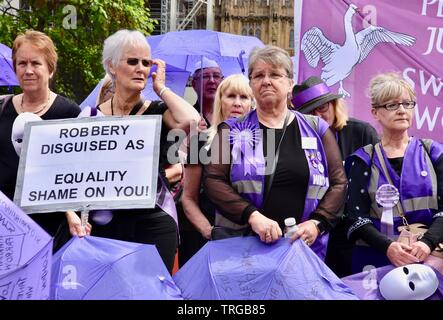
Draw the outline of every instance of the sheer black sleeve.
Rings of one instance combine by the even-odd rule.
[[[328,168],[330,187],[320,202],[315,211],[311,214],[311,218],[321,221],[321,228],[326,231],[328,231],[334,227],[339,216],[340,216],[345,197],[347,185],[347,181],[344,169],[342,163],[341,154],[334,135],[329,128],[325,133],[322,139],[323,146],[327,157]]]
[[[234,222],[241,224],[246,224],[251,213],[257,209],[256,207],[244,199],[235,191],[231,185],[230,176],[230,156],[229,127],[225,124],[221,124],[211,146],[211,162],[204,166],[203,176],[203,180],[205,191],[210,199],[224,216]]]

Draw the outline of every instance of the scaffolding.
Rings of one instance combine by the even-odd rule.
[[[161,0],[160,26],[160,30],[161,34],[176,30],[194,29],[197,27],[197,23],[196,19],[203,5],[209,6],[214,1],[206,0]]]

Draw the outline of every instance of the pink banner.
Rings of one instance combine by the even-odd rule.
[[[409,134],[424,138],[432,138],[443,143],[443,0],[307,0],[295,0],[295,28],[296,60],[295,73],[299,83],[311,75],[320,76],[331,88],[335,92],[345,94],[350,115],[372,123],[380,134],[380,128],[371,115],[371,106],[366,93],[371,77],[378,73],[392,71],[399,72],[405,80],[413,86],[417,94],[417,102],[413,124]]]

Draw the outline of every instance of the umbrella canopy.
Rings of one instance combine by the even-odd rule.
[[[318,258],[314,252],[301,241],[296,241],[291,245],[288,239],[282,239],[271,245],[264,244],[256,237],[238,237],[215,241],[210,241],[179,270],[174,276],[175,283],[179,286],[185,299],[206,299],[210,300],[223,299],[255,300],[276,299],[282,300],[291,299],[357,299],[350,289]]]
[[[217,62],[226,76],[236,73],[242,73],[247,74],[247,59],[251,51],[256,47],[263,47],[264,45],[262,41],[255,37],[249,36],[243,36],[209,30],[187,30],[179,31],[169,32],[152,40],[152,56],[165,60],[167,63],[188,71],[193,72],[197,62],[201,60],[203,56]],[[150,42],[150,36],[147,41]]]
[[[358,297],[362,300],[385,300],[380,292],[379,285],[384,276],[396,267],[392,265],[393,264],[377,268],[370,268],[369,270],[365,271],[342,278],[343,282],[353,290]],[[439,285],[435,293],[425,300],[443,300],[443,275],[436,271],[435,272],[439,282]]]
[[[54,255],[52,268],[53,272],[51,287],[51,298],[58,300],[88,300],[107,299],[118,300],[122,299],[165,300],[172,300],[181,299],[180,290],[176,287],[157,250],[154,245],[140,244],[89,236],[82,238],[74,237]]]
[[[7,46],[0,43],[0,86],[18,86],[19,84],[16,77],[13,67],[12,56],[12,50]]]
[[[52,254],[52,238],[24,212],[11,201],[0,191],[0,300],[28,300],[49,299],[50,277],[50,270]]]

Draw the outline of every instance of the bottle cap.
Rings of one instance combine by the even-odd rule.
[[[285,226],[292,226],[296,225],[296,221],[295,218],[291,217],[290,218],[286,218],[284,221]]]

